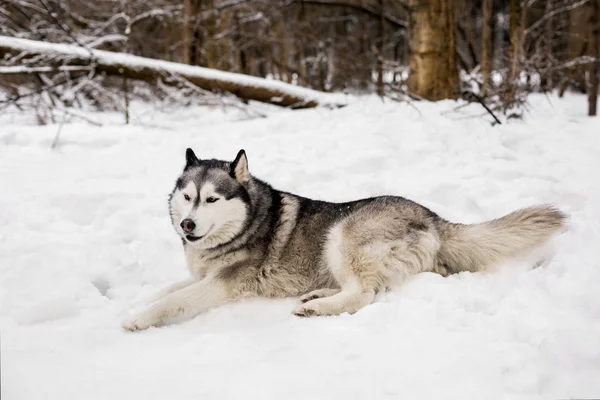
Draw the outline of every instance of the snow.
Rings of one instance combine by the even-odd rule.
[[[63,125],[58,148],[50,150],[58,126],[37,126],[22,114],[0,114],[0,308],[2,372],[2,399],[163,399],[167,398],[246,399],[425,399],[520,399],[597,398],[600,394],[600,269],[597,246],[600,241],[599,120],[585,117],[585,98],[573,95],[562,99],[533,95],[526,119],[493,127],[478,104],[456,110],[455,102],[401,104],[368,97],[355,99],[347,108],[293,111],[265,106],[266,118],[248,120],[244,113],[205,108],[153,111],[132,108],[132,126],[121,125],[119,114],[93,114],[102,127],[75,122]],[[571,215],[569,231],[530,257],[507,262],[491,273],[464,273],[446,278],[431,274],[419,275],[354,315],[303,320],[290,314],[298,299],[260,299],[224,306],[182,323],[137,333],[123,332],[119,323],[129,314],[131,304],[187,276],[181,244],[169,223],[166,199],[184,163],[184,151],[190,145],[199,156],[233,159],[240,147],[247,151],[251,172],[280,188],[315,198],[339,201],[383,194],[403,195],[427,206],[449,220],[470,223],[495,218],[522,206],[552,202]],[[532,268],[541,255],[547,259],[540,267]]]
[[[102,60],[103,64],[110,65],[127,65],[134,69],[148,68],[161,70],[177,74],[221,82],[230,82],[240,86],[253,87],[262,87],[308,101],[315,100],[319,105],[328,106],[346,105],[346,96],[341,94],[321,92],[275,80],[266,80],[262,78],[201,67],[141,57],[123,53],[117,53],[65,44],[36,41],[4,36],[0,36],[0,47],[13,48],[21,51],[57,54],[68,57],[77,57],[85,59],[93,57]]]

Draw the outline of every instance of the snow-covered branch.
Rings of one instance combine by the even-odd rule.
[[[32,67],[24,65],[18,66],[0,66],[0,75],[8,75],[40,73],[70,72],[89,72],[92,68],[85,66],[68,66],[68,65],[56,67],[47,66],[39,67]]]

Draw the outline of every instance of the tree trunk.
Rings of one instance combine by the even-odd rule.
[[[554,86],[553,73],[551,72],[552,62],[553,40],[553,28],[552,5],[552,1],[546,1],[545,14],[547,19],[544,26],[544,34],[543,59],[545,60],[544,65],[545,71],[541,78],[541,88],[546,91],[552,90]]]
[[[192,61],[190,51],[192,40],[192,11],[193,9],[192,4],[192,0],[184,0],[183,30],[182,35],[182,63],[190,65]]]
[[[455,59],[454,21],[452,5],[452,0],[408,0],[409,16],[409,42],[410,54],[409,58],[410,74],[407,82],[409,90],[414,94],[428,100],[434,101],[451,98],[456,98],[458,93],[458,74]]]
[[[242,26],[240,22],[239,12],[237,9],[234,14],[234,21],[233,44],[236,53],[235,60],[235,66],[236,64],[235,72],[239,72],[247,75],[247,59],[245,47],[245,44],[242,40],[243,35]]]
[[[294,23],[293,27],[294,33],[294,42],[295,54],[296,68],[298,72],[298,83],[307,86],[313,86],[314,82],[308,79],[309,77],[305,57],[306,59],[305,43],[303,39],[305,35],[306,28],[305,27],[306,22],[304,5],[302,0],[299,0],[294,6]]]
[[[361,33],[360,39],[361,43],[361,51],[359,59],[365,60],[371,54],[371,50],[369,44],[369,33],[368,28],[369,22],[369,18],[364,15],[359,16]],[[372,65],[368,65],[367,63],[357,63],[359,71],[359,87],[361,91],[367,91],[371,88],[372,82]]]
[[[474,30],[474,22],[477,18],[475,5],[473,0],[453,0],[452,3],[454,6],[455,13],[454,13],[456,29],[459,34],[455,40],[457,48],[464,48],[462,59],[465,66],[465,70],[470,71],[478,65],[480,65],[480,55],[478,46],[476,42],[476,34]],[[460,41],[457,39],[459,38],[463,39]]]
[[[521,62],[523,47],[524,33],[527,11],[526,7],[521,10],[520,4],[520,0],[510,0],[510,55],[509,60],[510,64],[508,77],[505,83],[504,98],[504,106],[505,110],[510,108],[516,104],[520,84]]]
[[[383,60],[384,54],[383,49],[385,42],[385,7],[384,0],[379,0],[380,4],[380,17],[378,26],[379,34],[379,43],[378,54],[376,54],[377,62],[377,93],[380,97],[384,97],[384,71]]]
[[[291,83],[292,78],[288,64],[288,53],[291,49],[291,41],[288,40],[287,30],[286,27],[290,26],[287,20],[287,14],[282,10],[282,15],[273,28],[276,35],[272,49],[276,54],[274,57],[275,62],[279,80]]]
[[[585,22],[591,10],[588,3],[581,6],[573,8],[569,12],[568,59],[571,60],[588,54],[587,43],[586,39],[588,36],[587,32],[588,27]],[[581,92],[586,92],[585,75],[586,66],[579,65],[568,69],[568,75],[569,81],[575,88]]]
[[[233,71],[233,44],[231,39],[234,28],[233,25],[233,11],[225,9],[218,14],[218,32],[216,41],[218,48],[218,63],[216,64],[216,68],[226,71]]]
[[[600,27],[600,6],[598,0],[591,0],[590,14],[588,20],[589,31],[588,48],[588,52],[590,56],[596,59],[596,62],[590,63],[588,67],[589,82],[588,87],[588,116],[597,116],[598,79],[598,75],[600,63],[598,45],[599,47]]]
[[[164,22],[162,31],[163,33],[163,59],[167,61],[171,61],[170,50],[170,36],[168,33],[169,31],[167,23],[165,23]]]
[[[483,0],[483,5],[482,38],[481,47],[482,51],[481,62],[481,68],[483,84],[482,87],[482,93],[485,97],[489,89],[491,68],[492,68],[492,35],[493,13],[493,0]]]
[[[217,68],[219,59],[218,50],[218,44],[216,39],[217,33],[217,26],[218,12],[214,5],[214,0],[206,0],[202,2],[202,9],[208,11],[208,18],[202,22],[206,33],[202,42],[202,48],[198,50],[202,57],[203,61],[201,65],[211,68]]]

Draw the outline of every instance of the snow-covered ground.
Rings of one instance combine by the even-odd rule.
[[[585,99],[576,95],[561,99],[532,96],[527,119],[492,128],[477,104],[453,112],[454,102],[402,104],[361,97],[344,109],[291,111],[266,107],[267,118],[248,120],[240,112],[200,109],[137,112],[132,126],[120,126],[120,115],[94,114],[101,127],[76,122],[63,125],[58,148],[49,149],[59,126],[37,126],[22,115],[0,115],[0,298],[2,399],[401,399],[600,398],[600,119],[585,118]],[[419,275],[397,290],[379,295],[377,302],[352,315],[302,320],[290,314],[298,299],[254,300],[219,308],[183,323],[131,334],[122,330],[119,322],[128,315],[129,304],[187,275],[181,245],[169,222],[166,199],[184,162],[184,150],[190,145],[199,156],[233,159],[239,148],[246,148],[251,171],[279,188],[316,198],[338,201],[383,194],[403,195],[427,206],[449,220],[467,223],[498,217],[517,208],[538,203],[553,203],[571,215],[569,232],[556,238],[541,254],[554,256],[539,268],[530,268],[536,260],[513,260],[489,274],[464,273],[446,278],[431,274]]]

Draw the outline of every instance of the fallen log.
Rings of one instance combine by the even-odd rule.
[[[39,68],[43,68],[59,70],[68,67],[93,68],[95,72],[112,76],[117,76],[154,83],[158,79],[170,74],[180,76],[204,90],[229,92],[243,99],[252,100],[293,108],[310,108],[318,106],[341,107],[345,105],[345,95],[326,93],[278,81],[229,72],[125,54],[85,48],[75,45],[52,43],[0,36],[0,60],[19,55],[38,59],[46,55],[46,65],[39,62],[34,65],[20,63],[17,69],[8,69],[4,72],[26,74],[30,66],[32,73],[39,72]]]

